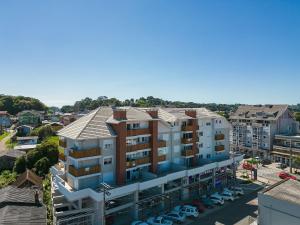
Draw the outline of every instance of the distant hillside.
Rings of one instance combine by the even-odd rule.
[[[11,115],[15,115],[19,112],[25,110],[36,110],[40,111],[45,110],[47,109],[46,105],[45,105],[39,100],[34,98],[21,96],[20,96],[0,95],[0,111],[8,111]]]

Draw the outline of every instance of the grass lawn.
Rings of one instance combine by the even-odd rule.
[[[0,136],[0,142],[2,140],[9,135],[9,132],[5,132],[1,135]]]
[[[14,149],[14,148],[17,144],[17,143],[15,140],[14,142],[10,139],[8,139],[5,143],[5,144],[8,150],[9,149]]]

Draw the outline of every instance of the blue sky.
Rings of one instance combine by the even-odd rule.
[[[203,0],[186,1],[170,0],[155,0],[85,1],[72,0],[32,1],[0,1],[0,93],[36,97],[49,105],[71,104],[78,99],[88,96],[93,98],[104,95],[121,99],[151,95],[171,100],[225,103],[283,103],[294,104],[300,102],[299,88],[300,82],[300,1],[292,0],[229,0],[225,1]]]

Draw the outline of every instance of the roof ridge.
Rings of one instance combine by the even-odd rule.
[[[79,138],[82,133],[89,124],[91,121],[92,120],[93,120],[101,108],[102,107],[97,107],[99,108],[95,110],[94,109],[95,113],[87,122],[79,133],[76,137],[76,139]]]

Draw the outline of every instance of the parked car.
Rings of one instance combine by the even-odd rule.
[[[198,212],[203,213],[205,211],[205,207],[203,203],[199,200],[193,200],[191,204],[193,206],[197,208],[198,210]]]
[[[241,187],[233,186],[235,187],[231,187],[231,189],[234,193],[236,195],[244,195],[244,192],[242,188]]]
[[[215,193],[211,195],[210,198],[214,203],[215,204],[223,205],[224,204],[224,200],[222,196],[221,196],[217,193]]]
[[[226,200],[234,201],[234,196],[232,192],[227,191],[223,191],[221,194],[221,195],[225,201]]]
[[[294,176],[286,172],[283,171],[279,173],[278,176],[282,179],[291,179],[296,180],[298,179]]]
[[[201,200],[206,208],[214,208],[214,203],[211,199],[207,197],[203,197],[202,199],[201,197]]]
[[[186,219],[186,215],[184,213],[180,212],[173,211],[169,213],[168,213],[162,216],[166,219],[173,221],[177,223],[183,223]]]
[[[174,209],[174,211],[181,212],[187,216],[190,217],[190,216],[193,217],[197,217],[199,216],[199,212],[198,212],[197,208],[189,205],[184,205],[182,206],[176,206]]]
[[[141,221],[134,221],[130,224],[133,225],[150,225],[148,223]]]
[[[148,223],[151,225],[173,225],[173,222],[170,220],[168,220],[161,216],[157,216],[159,217],[151,217],[147,220],[147,224]]]

